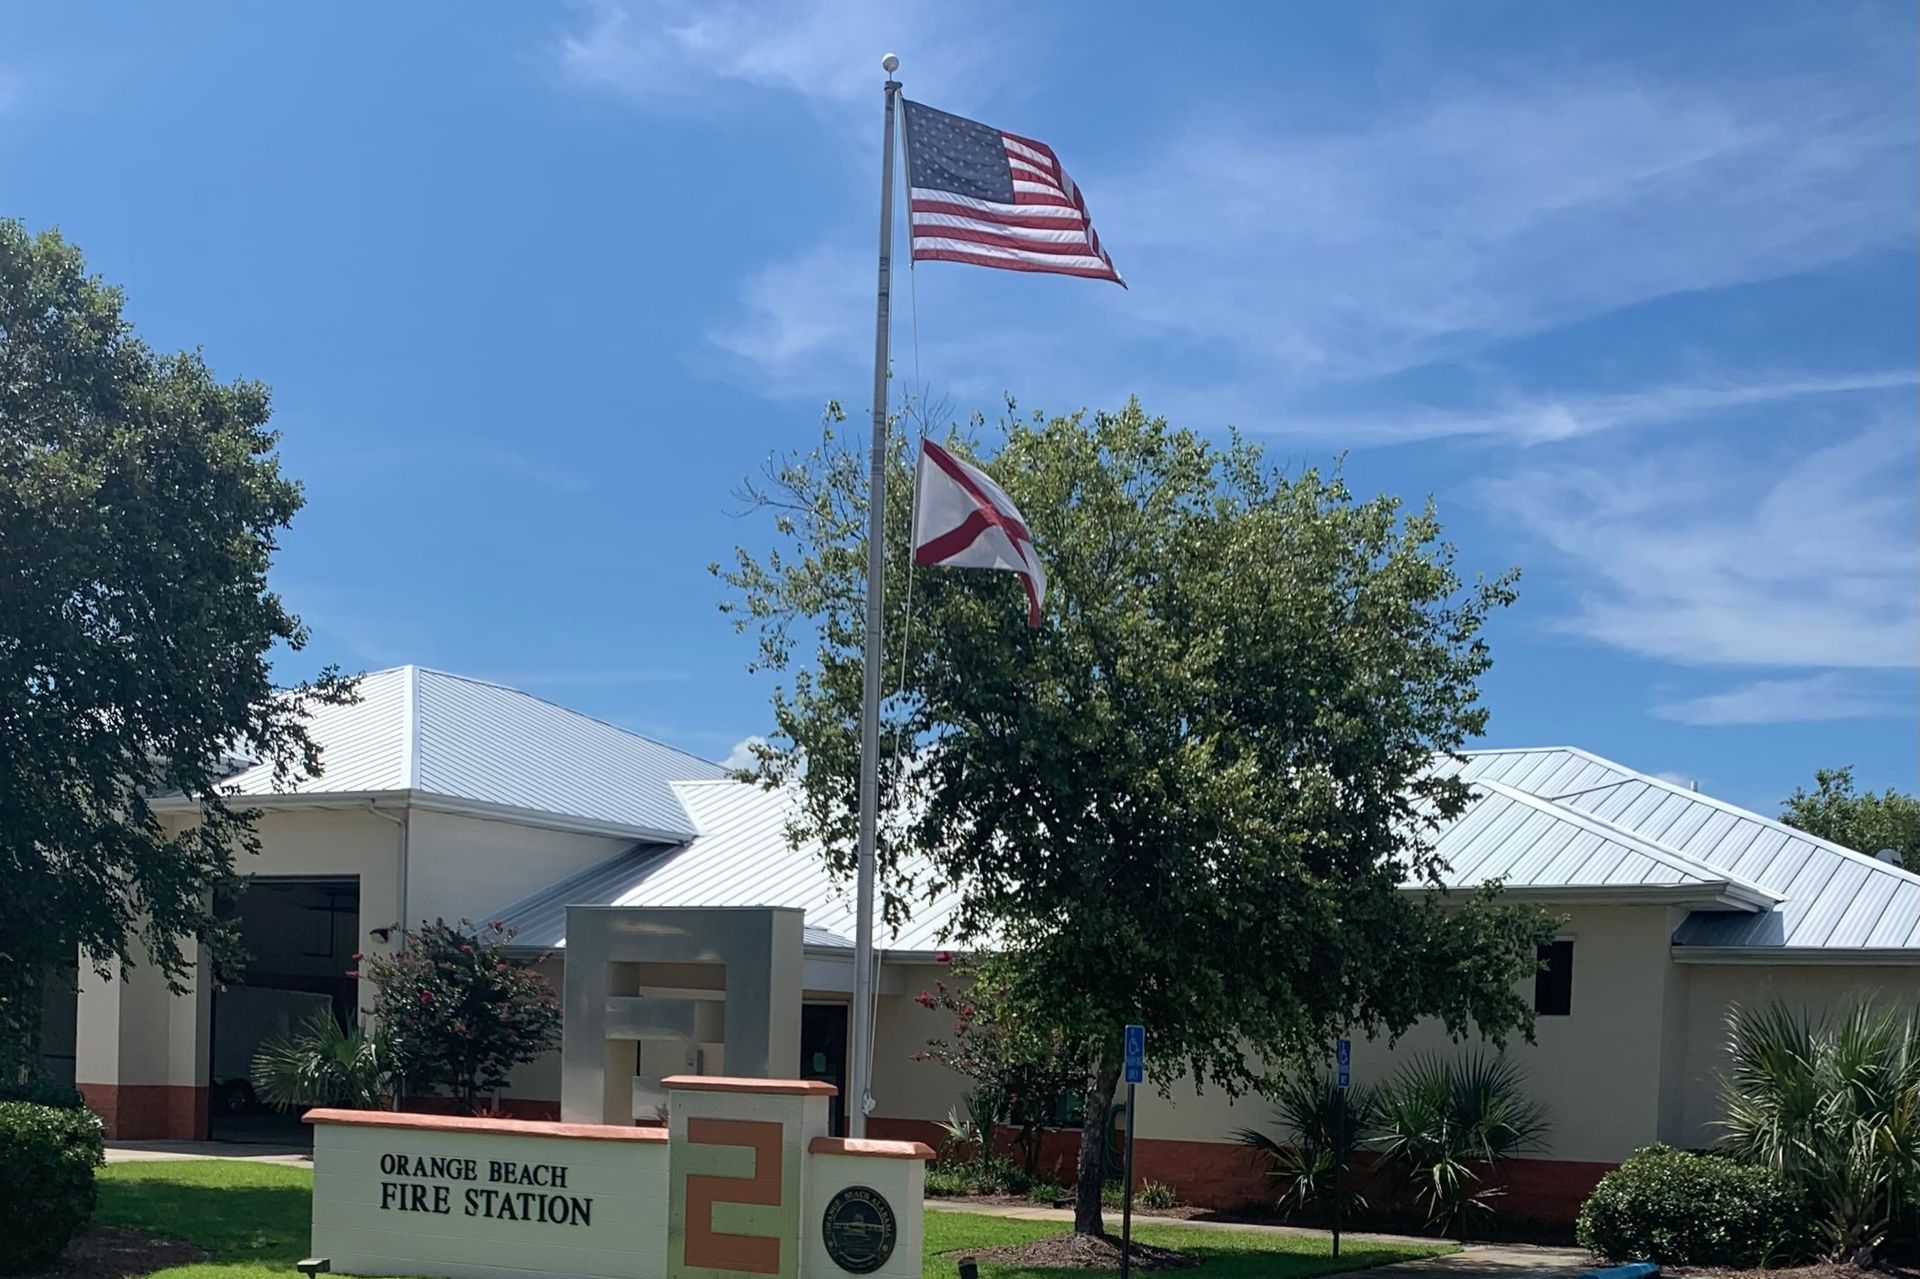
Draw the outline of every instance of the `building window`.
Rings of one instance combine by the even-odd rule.
[[[1541,967],[1536,976],[1534,1003],[1535,1012],[1541,1016],[1570,1016],[1573,981],[1573,941],[1559,940],[1539,947],[1538,952]]]

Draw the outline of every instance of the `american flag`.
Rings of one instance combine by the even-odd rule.
[[[1094,232],[1084,198],[1048,145],[903,99],[913,259],[954,261],[1009,270],[1069,274],[1124,283]]]

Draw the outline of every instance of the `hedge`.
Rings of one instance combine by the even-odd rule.
[[[95,1207],[94,1169],[104,1163],[103,1133],[99,1118],[84,1109],[12,1101],[0,1103],[0,1275],[50,1267],[71,1239],[87,1226]]]
[[[1603,1177],[1579,1214],[1575,1230],[1580,1245],[1615,1262],[1650,1260],[1669,1265],[1752,1267],[1798,1260],[1812,1252],[1811,1226],[1801,1195],[1784,1177],[1767,1169],[1736,1163],[1723,1157],[1688,1153],[1655,1144],[1636,1152],[1624,1165]]]

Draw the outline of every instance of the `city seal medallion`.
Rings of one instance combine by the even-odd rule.
[[[843,1270],[853,1274],[869,1274],[883,1266],[893,1253],[897,1236],[897,1224],[893,1208],[879,1192],[864,1186],[848,1186],[834,1195],[825,1209],[822,1225],[823,1242],[830,1259]]]

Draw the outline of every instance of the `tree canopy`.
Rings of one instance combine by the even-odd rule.
[[[318,772],[317,750],[302,727],[301,699],[336,700],[352,692],[332,669],[286,694],[274,691],[268,658],[276,646],[299,651],[307,633],[265,581],[277,538],[303,503],[298,485],[280,473],[266,387],[251,381],[219,382],[199,354],[156,355],[123,319],[121,292],[87,273],[80,253],[53,231],[30,236],[18,222],[0,220],[0,900],[7,904],[0,944],[0,1072],[18,1071],[32,1061],[44,976],[82,959],[104,973],[135,958],[157,964],[175,981],[187,970],[177,939],[192,934],[224,947],[231,934],[211,913],[212,889],[232,877],[234,850],[254,848],[249,814],[225,802],[215,788],[236,754]],[[148,799],[172,791],[198,800],[197,822],[162,826]]]
[[[963,437],[950,446],[984,465],[1023,511],[1051,580],[1042,626],[1030,629],[1012,575],[921,568],[907,583],[910,483],[904,439],[894,436],[889,495],[888,699],[882,733],[899,748],[882,764],[882,869],[890,918],[950,886],[960,890],[956,943],[983,952],[1010,1021],[1085,1044],[1090,1063],[1077,1227],[1099,1230],[1098,1174],[1124,1023],[1146,1023],[1153,1079],[1246,1089],[1269,1061],[1315,1057],[1342,1033],[1400,1033],[1421,1016],[1496,1035],[1532,1024],[1519,986],[1552,926],[1537,910],[1403,889],[1440,882],[1427,832],[1467,804],[1468,788],[1432,767],[1484,728],[1475,682],[1490,663],[1481,628],[1514,595],[1513,574],[1464,584],[1431,507],[1408,511],[1392,498],[1356,499],[1337,473],[1285,475],[1245,440],[1219,446],[1131,405],[1119,412],[1007,421],[998,453],[986,459]],[[756,751],[759,776],[798,789],[794,835],[820,840],[837,870],[850,873],[855,855],[866,467],[830,412],[820,447],[773,463],[744,490],[750,504],[771,514],[778,545],[715,568],[734,591],[724,607],[759,639],[756,667],[777,673],[774,738]],[[911,880],[906,858],[918,855],[930,870]]]
[[[1800,787],[1786,800],[1780,819],[1786,824],[1855,851],[1872,855],[1889,848],[1897,852],[1906,868],[1920,874],[1920,800],[1890,788],[1880,793],[1857,790],[1851,765],[1838,768],[1816,770],[1816,785],[1812,793]]]

